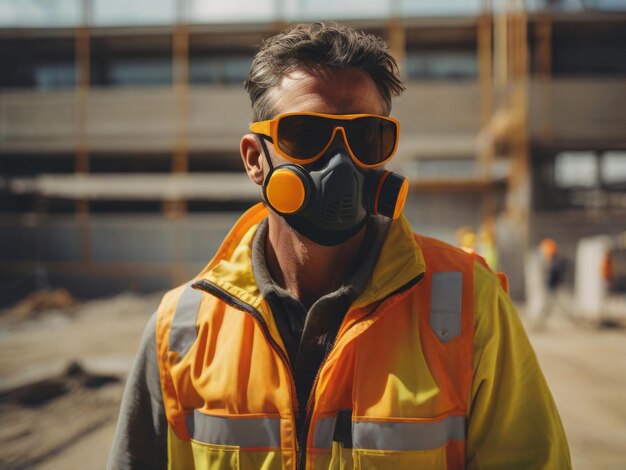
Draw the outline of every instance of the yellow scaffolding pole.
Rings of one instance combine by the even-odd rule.
[[[539,131],[544,138],[548,138],[551,134],[552,94],[551,84],[552,64],[552,20],[549,14],[544,13],[538,16],[535,25],[535,66],[537,82],[540,98],[540,107],[541,107]]]
[[[89,22],[91,9],[90,0],[82,0],[82,22],[75,30],[75,72],[76,76],[75,101],[75,174],[86,174],[90,171],[87,127],[88,115],[87,111],[90,86],[90,37]],[[91,258],[90,215],[90,208],[89,199],[81,198],[76,201],[75,205],[80,234],[80,242],[81,262],[88,264]]]
[[[521,230],[525,233],[528,221],[529,198],[528,117],[528,71],[527,16],[523,0],[504,0],[492,6],[491,0],[484,0],[482,13],[477,20],[477,35],[480,95],[481,99],[481,129],[477,138],[478,149],[477,156],[481,176],[490,182],[493,174],[493,165],[497,159],[507,159],[509,166],[505,206],[507,218]],[[483,203],[483,217],[487,220],[493,220],[496,209],[495,189],[492,183],[485,192]]]
[[[189,129],[189,45],[188,4],[187,0],[177,0],[177,21],[173,31],[172,44],[173,78],[172,83],[175,103],[176,131],[172,163],[172,175],[186,175],[189,170],[188,133]],[[164,213],[166,217],[176,220],[177,226],[176,235],[174,241],[171,277],[173,285],[178,285],[186,280],[187,237],[188,233],[186,219],[187,201],[181,200],[174,200],[164,202]]]

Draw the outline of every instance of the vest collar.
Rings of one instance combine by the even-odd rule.
[[[258,223],[267,216],[268,209],[260,202],[244,213],[229,232],[213,259],[197,276],[196,280],[206,280],[216,285],[231,295],[257,309],[262,305],[263,298],[254,278],[252,267],[252,244]],[[353,304],[353,308],[360,308],[384,298],[413,280],[424,272],[425,266],[423,255],[414,238],[410,225],[404,216],[392,222],[373,272],[362,293]]]

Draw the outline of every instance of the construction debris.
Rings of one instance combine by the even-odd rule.
[[[65,311],[69,308],[75,306],[77,303],[76,299],[65,289],[56,289],[52,290],[38,291],[30,294],[5,311],[4,317],[13,321],[20,321],[37,318],[44,312],[55,311]]]

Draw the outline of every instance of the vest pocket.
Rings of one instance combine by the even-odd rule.
[[[197,409],[186,415],[186,423],[188,432],[191,437],[194,468],[205,470],[230,469],[257,469],[272,470],[281,468],[281,453],[280,418],[276,416],[255,416],[249,417],[208,415]]]
[[[237,446],[209,444],[199,442],[191,440],[191,448],[193,455],[193,465],[181,465],[182,469],[192,468],[202,470],[242,469],[259,470],[282,470],[282,455],[280,451],[270,450],[252,450],[242,449]]]
[[[328,468],[334,470],[346,470],[354,468],[352,455],[353,449],[349,448],[344,448],[344,445],[340,442],[335,441],[332,443],[331,460]]]
[[[355,467],[357,469],[383,469],[387,468],[397,470],[411,470],[421,468],[430,469],[446,469],[446,453],[445,446],[439,448],[426,450],[399,451],[393,450],[383,450],[355,449],[353,452]]]
[[[433,419],[374,420],[361,418],[352,422],[355,467],[359,469],[377,468],[410,469],[416,468],[443,469],[447,468],[447,449],[451,442],[464,442],[466,429],[465,416],[449,415]]]
[[[197,470],[228,470],[233,469],[238,470],[240,467],[240,451],[238,446],[222,445],[201,443],[191,440],[191,446],[193,455],[194,467]]]

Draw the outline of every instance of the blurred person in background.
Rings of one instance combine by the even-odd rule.
[[[600,268],[602,280],[604,285],[604,289],[608,292],[613,288],[615,281],[615,274],[613,264],[613,248],[607,248],[602,258]]]
[[[466,252],[471,254],[476,252],[476,236],[472,228],[467,226],[463,226],[458,228],[456,232],[457,242],[459,247]]]
[[[558,244],[552,239],[548,238],[542,240],[540,244],[540,251],[542,255],[543,265],[543,281],[545,292],[543,307],[540,311],[535,328],[540,330],[545,328],[549,317],[558,309],[567,315],[568,313],[562,306],[559,299],[559,291],[563,283],[567,261],[558,254]]]
[[[560,298],[560,289],[563,283],[567,261],[558,254],[558,244],[554,239],[546,238],[539,243],[536,254],[531,260],[530,268],[527,272],[528,282],[531,287],[528,294],[532,320],[532,328],[538,331],[544,330],[550,317],[558,310],[569,317],[567,310],[562,306]]]
[[[478,251],[484,258],[490,268],[494,271],[498,271],[498,251],[494,231],[490,224],[485,224],[481,229],[479,235],[479,244]]]
[[[599,293],[601,300],[600,315],[606,315],[613,311],[612,302],[613,296],[619,296],[624,289],[624,262],[626,250],[626,231],[612,238],[612,241],[605,246],[600,263],[600,275],[602,281],[600,287],[601,292]]]
[[[402,211],[408,187],[407,179],[384,169],[397,148],[399,124],[389,117],[392,97],[404,90],[395,62],[382,39],[341,26],[318,24],[300,25],[266,40],[255,58],[245,86],[251,98],[253,121],[240,146],[244,166],[252,182],[260,187],[264,202],[248,210],[232,229],[212,261],[192,281],[167,293],[147,326],[136,363],[129,376],[108,467],[112,468],[403,468],[571,468],[569,450],[556,407],[514,308],[497,277],[480,258],[437,240],[414,234]]]

